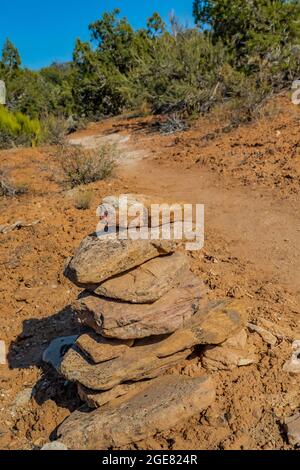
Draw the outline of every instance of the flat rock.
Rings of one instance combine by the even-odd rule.
[[[202,364],[206,369],[215,371],[220,370],[232,370],[237,367],[246,366],[250,365],[256,362],[255,356],[247,351],[243,350],[236,349],[223,346],[207,346],[202,357]]]
[[[150,382],[148,387],[127,400],[105,406],[89,413],[77,411],[67,418],[59,428],[57,434],[59,438],[69,449],[88,450],[98,450],[112,448],[118,448],[142,440],[171,428],[196,415],[212,404],[215,398],[215,386],[211,378],[205,375],[197,378],[191,378],[179,376],[166,376]]]
[[[53,340],[44,352],[42,357],[43,361],[51,365],[59,372],[61,363],[65,353],[67,352],[70,347],[74,345],[79,335],[68,336],[60,337]]]
[[[93,409],[98,408],[116,399],[120,399],[120,397],[124,397],[124,400],[127,400],[129,396],[133,396],[144,388],[149,386],[149,381],[145,380],[145,381],[129,383],[130,384],[123,384],[116,386],[110,390],[102,392],[98,392],[88,389],[82,385],[78,383],[78,393],[82,401],[86,402],[89,407]],[[120,400],[117,401],[120,402]]]
[[[98,364],[91,364],[81,352],[74,348],[69,351],[64,358],[61,367],[61,372],[68,380],[80,383],[85,387],[92,390],[101,391],[109,390],[122,383],[132,381],[139,381],[159,376],[168,368],[186,358],[191,354],[191,349],[185,349],[171,355],[162,357],[158,357],[159,347],[160,341],[154,343],[138,345],[130,349],[119,358]]]
[[[297,414],[290,417],[285,420],[285,427],[287,434],[288,440],[290,445],[300,446],[300,415],[298,412]]]
[[[139,267],[106,281],[97,287],[94,292],[99,295],[110,298],[139,304],[148,303],[152,303],[156,301],[174,287],[179,285],[182,281],[183,277],[187,276],[189,267],[188,258],[183,254],[179,253],[175,253],[169,256],[158,257],[147,262]]]
[[[151,304],[134,304],[117,302],[86,293],[83,297],[74,304],[74,310],[82,323],[93,328],[95,332],[109,338],[128,339],[140,338],[171,333],[180,328],[198,311],[200,300],[202,296],[203,288],[201,281],[189,272],[182,285],[172,289],[157,301]]]
[[[204,307],[199,309],[197,313],[192,318],[187,321],[182,329],[177,331],[170,336],[162,343],[158,355],[162,354],[171,354],[184,348],[190,348],[196,345],[218,345],[237,334],[245,327],[247,320],[247,313],[244,305],[238,301],[234,300],[219,300],[210,302]]]
[[[124,240],[117,238],[112,234],[100,236],[92,235],[84,239],[74,256],[67,265],[64,272],[65,276],[76,285],[80,287],[93,288],[104,281],[114,276],[122,273],[140,265],[156,257],[174,252],[176,247],[176,242],[173,240],[147,240],[139,239],[135,240],[129,239]]]
[[[248,327],[249,331],[254,332],[256,332],[263,340],[265,342],[269,345],[271,346],[275,346],[277,342],[277,338],[274,335],[264,328],[260,326],[250,323],[248,323]]]
[[[134,340],[126,340],[108,339],[94,333],[88,333],[79,337],[76,342],[76,345],[81,351],[85,353],[92,362],[96,364],[120,357],[134,344]]]

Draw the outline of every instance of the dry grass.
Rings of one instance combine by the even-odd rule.
[[[85,210],[89,209],[93,200],[94,194],[93,190],[84,188],[77,188],[75,193],[74,200],[75,207],[80,210]]]
[[[69,145],[67,146],[62,146],[59,152],[59,159],[64,175],[64,182],[67,186],[72,188],[108,178],[112,173],[115,167],[116,153],[114,146],[106,145],[94,150],[88,150],[79,146]]]
[[[3,172],[0,172],[0,197],[6,196],[7,197],[13,197],[22,195],[27,193],[29,189],[28,184],[23,182],[13,183],[5,176]]]

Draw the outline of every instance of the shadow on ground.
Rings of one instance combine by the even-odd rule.
[[[51,341],[60,336],[79,335],[87,329],[78,322],[69,305],[62,310],[55,314],[49,317],[40,319],[32,318],[23,322],[23,331],[14,342],[11,343],[7,358],[10,369],[27,369],[35,366],[40,368],[42,373],[41,377],[35,385],[32,394],[36,402],[40,405],[49,400],[53,400],[59,406],[74,411],[81,403],[77,393],[75,384],[65,380],[65,378],[58,374],[53,367],[42,362],[43,351],[47,348]]]

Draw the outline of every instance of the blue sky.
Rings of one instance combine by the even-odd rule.
[[[140,27],[145,25],[145,21],[154,11],[158,11],[166,21],[170,11],[174,10],[177,16],[183,20],[192,23],[192,0],[75,0],[50,0],[42,2],[38,0],[18,0],[10,1],[6,0],[0,4],[0,48],[8,36],[18,48],[22,58],[23,65],[36,69],[49,64],[54,61],[65,61],[71,58],[75,39],[79,37],[84,40],[89,40],[88,24],[99,18],[104,11],[109,11],[117,7],[121,9],[121,13],[126,16],[134,27]]]

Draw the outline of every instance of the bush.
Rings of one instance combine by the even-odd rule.
[[[39,121],[34,119],[32,120],[20,112],[14,113],[9,112],[4,106],[0,106],[0,148],[7,148],[16,145],[30,145],[35,146],[40,141],[41,135],[41,127]]]
[[[116,154],[115,149],[111,146],[106,145],[96,150],[86,150],[79,146],[72,146],[63,147],[59,152],[60,161],[64,175],[65,183],[72,188],[78,186],[105,179],[111,175],[115,166],[115,160]]]
[[[132,71],[122,89],[124,93],[128,92],[128,100],[134,107],[139,106],[145,101],[149,103],[153,112],[161,114],[179,113],[187,115],[192,115],[208,111],[215,101],[214,91],[218,83],[222,66],[227,61],[226,52],[221,44],[213,45],[209,38],[197,30],[183,30],[175,36],[165,33],[154,45],[148,59],[140,62]]]
[[[88,189],[78,188],[75,195],[75,207],[80,210],[85,210],[89,209],[94,195],[93,191]]]
[[[43,135],[43,142],[52,145],[64,145],[66,135],[68,131],[68,124],[65,118],[61,117],[49,116],[48,118],[44,119],[42,123]]]

